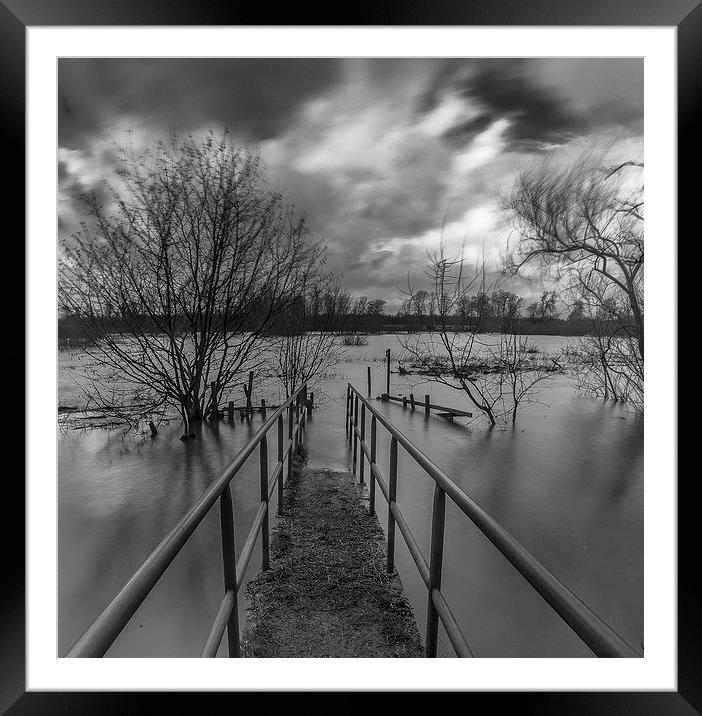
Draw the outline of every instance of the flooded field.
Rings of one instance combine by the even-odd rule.
[[[617,406],[582,397],[573,390],[571,377],[558,373],[539,385],[538,402],[523,407],[516,424],[490,430],[484,422],[458,418],[454,423],[402,409],[401,405],[377,402],[378,408],[536,557],[637,649],[643,642],[643,420]],[[202,424],[197,439],[180,443],[181,426],[174,421],[153,440],[126,436],[117,430],[60,430],[58,443],[59,587],[59,652],[61,656],[101,611],[164,536],[261,424],[258,416],[251,422]],[[591,655],[589,651],[476,528],[448,502],[443,585],[448,600],[476,656],[542,657]],[[218,510],[212,510],[107,654],[111,656],[198,656],[220,601],[222,581]],[[351,348],[313,387],[318,407],[308,425],[306,443],[312,463],[342,469],[350,466],[350,453],[344,433],[344,400],[347,381],[365,391],[367,366],[371,367],[374,397],[384,391],[386,347],[396,355],[402,350],[395,335],[368,336],[368,345]],[[427,555],[433,482],[400,449],[397,501]],[[255,453],[233,483],[237,544],[242,545],[258,505],[258,459]],[[394,374],[391,383],[392,394],[430,394],[433,402],[470,410],[466,396],[415,375]],[[399,534],[397,552],[398,569],[422,629],[426,610],[426,591]],[[59,354],[59,400],[62,405],[77,404],[72,374],[81,356],[68,352]],[[546,353],[555,355],[569,339],[537,335],[533,339]],[[387,475],[388,443],[386,432],[378,428],[378,465]],[[277,405],[279,388],[265,384],[256,396]],[[388,512],[378,491],[378,512],[382,524]],[[452,656],[452,649],[442,634],[440,655]],[[249,577],[258,570],[257,550],[249,568]],[[270,462],[274,461],[275,440],[270,440]]]

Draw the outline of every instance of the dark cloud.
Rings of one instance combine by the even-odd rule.
[[[233,127],[244,141],[257,142],[274,136],[283,130],[305,100],[325,90],[339,78],[339,61],[331,59],[124,59],[59,59],[59,144],[68,147],[79,147],[92,137],[100,136],[116,119],[134,117],[163,131],[173,127],[183,131],[196,130],[208,123]]]
[[[642,85],[639,91],[637,73],[627,72],[627,81],[637,84],[635,102],[607,101],[582,102],[580,97],[573,97],[568,88],[568,75],[564,74],[556,81],[544,73],[543,59],[477,59],[463,65],[454,61],[441,66],[433,82],[420,100],[420,111],[427,113],[439,105],[447,96],[452,94],[470,101],[477,112],[464,121],[459,120],[445,132],[446,139],[455,145],[465,145],[494,122],[506,118],[510,123],[505,136],[512,148],[524,152],[537,151],[545,145],[559,144],[597,127],[612,124],[631,124],[643,116]],[[618,60],[586,59],[569,66],[571,74],[576,74],[591,62],[595,64],[600,86],[608,84],[607,69],[617,64]],[[641,65],[638,73],[642,83],[643,73]],[[584,91],[585,97],[593,93]]]

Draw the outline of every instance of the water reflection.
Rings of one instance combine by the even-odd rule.
[[[542,403],[524,407],[516,426],[491,431],[459,419],[454,423],[380,402],[375,404],[538,559],[636,647],[643,641],[643,423],[617,407],[574,395],[568,378],[557,376],[543,387]],[[226,421],[199,426],[197,440],[179,442],[180,426],[163,429],[155,440],[132,440],[104,430],[65,435],[59,441],[59,652],[64,653],[261,424],[258,416],[251,423]],[[586,656],[590,653],[505,559],[451,503],[447,509],[444,589],[474,651],[481,656]],[[110,651],[111,656],[194,656],[199,654],[223,590],[218,510],[211,511]],[[379,335],[334,368],[315,391],[321,398],[307,432],[311,461],[344,470],[350,463],[350,449],[344,438],[344,401],[346,381],[365,387],[367,365],[371,366],[376,395],[384,384],[384,366],[379,359],[395,337]],[[428,554],[429,530],[433,484],[400,449],[397,499],[424,553]],[[232,485],[238,547],[242,545],[258,505],[258,455],[254,453]],[[398,537],[398,567],[420,624],[425,618],[426,592],[402,540]],[[392,393],[430,394],[435,402],[469,409],[462,397],[441,386],[392,375]],[[389,444],[384,429],[378,428],[378,463],[386,476]],[[542,336],[536,341],[553,351],[560,339]],[[387,519],[382,496],[377,492],[380,521]],[[275,436],[269,446],[269,465],[275,464]],[[453,654],[443,634],[440,653]],[[258,547],[248,573],[258,570]]]

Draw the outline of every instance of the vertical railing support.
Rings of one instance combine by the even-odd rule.
[[[293,407],[291,403],[288,407],[288,440],[291,444],[291,449],[288,458],[287,475],[287,479],[290,479],[292,476],[292,464],[293,454],[292,449],[293,427]]]
[[[230,658],[238,658],[240,654],[237,589],[236,578],[236,565],[234,519],[231,492],[228,484],[220,497],[221,536],[223,561],[224,583],[225,592],[231,590],[233,594],[233,608],[227,625],[228,653]]]
[[[395,519],[392,512],[392,508],[396,500],[397,484],[397,468],[398,446],[397,439],[393,436],[391,440],[389,462],[389,483],[388,488],[389,492],[388,509],[387,546],[387,572],[390,573],[394,572],[395,523]]]
[[[433,600],[433,591],[441,589],[445,519],[445,491],[437,484],[434,489],[431,536],[428,594],[426,634],[425,639],[425,656],[429,658],[437,657],[438,630],[439,617]]]
[[[263,518],[261,530],[262,557],[261,568],[264,571],[269,568],[269,526],[268,503],[269,499],[268,494],[268,467],[267,438],[265,434],[261,439],[259,456],[260,470],[260,487],[261,501],[266,503],[266,510]]]
[[[301,430],[299,426],[300,422],[299,407],[299,394],[295,401],[294,409],[296,430],[295,431],[295,436],[294,451],[299,453],[300,447],[300,434]]]
[[[370,448],[371,456],[369,471],[370,471],[369,480],[369,511],[371,515],[375,515],[375,480],[373,468],[376,462],[376,441],[377,421],[375,415],[373,415],[371,421],[371,444]]]
[[[365,431],[366,409],[365,404],[362,404],[361,409],[361,418],[360,431],[361,437],[360,441],[363,442],[365,441]],[[365,454],[361,445],[360,456],[360,461],[359,480],[360,484],[364,484],[364,480]]]
[[[430,415],[430,398],[429,394],[424,396],[425,410],[425,418],[428,418]]]
[[[350,424],[350,417],[351,395],[351,388],[349,384],[347,384],[346,406],[345,425],[347,438],[350,432],[349,428]]]
[[[352,428],[353,442],[353,447],[352,470],[353,474],[356,474],[358,446],[358,441],[356,433],[356,429],[358,425],[358,417],[359,405],[358,396],[354,395],[354,411]]]
[[[277,425],[278,430],[277,453],[277,460],[280,465],[280,473],[278,479],[277,491],[278,497],[278,503],[277,516],[282,517],[284,513],[284,476],[283,472],[284,454],[284,447],[283,443],[284,437],[283,413],[278,416]]]
[[[368,397],[370,397],[372,392],[371,372],[371,368],[369,365],[367,368],[367,375]]]

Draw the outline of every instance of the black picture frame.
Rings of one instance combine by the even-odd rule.
[[[697,236],[700,229],[692,224],[700,167],[698,115],[702,90],[702,4],[700,0],[557,0],[491,0],[487,2],[419,0],[406,4],[385,0],[345,8],[347,17],[343,20],[312,6],[289,6],[273,11],[270,6],[222,0],[141,0],[137,3],[112,0],[0,0],[0,113],[7,184],[2,199],[6,251],[15,248],[15,266],[24,266],[24,212],[15,209],[25,205],[25,29],[29,26],[180,25],[396,25],[677,26],[678,82],[678,146],[685,149],[678,154],[679,235]],[[698,537],[693,533],[694,483],[692,473],[678,481],[678,692],[547,692],[464,694],[468,708],[474,708],[476,698],[488,697],[494,705],[543,714],[636,713],[677,714],[702,713],[702,640],[700,636],[700,597],[694,583]],[[4,473],[5,502],[1,524],[3,552],[0,595],[0,708],[10,714],[55,713],[129,713],[161,706],[164,694],[116,692],[25,692],[25,555],[22,546],[25,487],[8,459]],[[205,711],[203,692],[177,694],[179,709]],[[13,433],[18,422],[14,416],[5,428]],[[11,406],[23,405],[22,396],[17,396]],[[14,436],[10,450],[20,452]],[[234,708],[233,694],[223,694]],[[352,708],[356,695],[344,702]],[[15,360],[14,377],[21,361]]]

